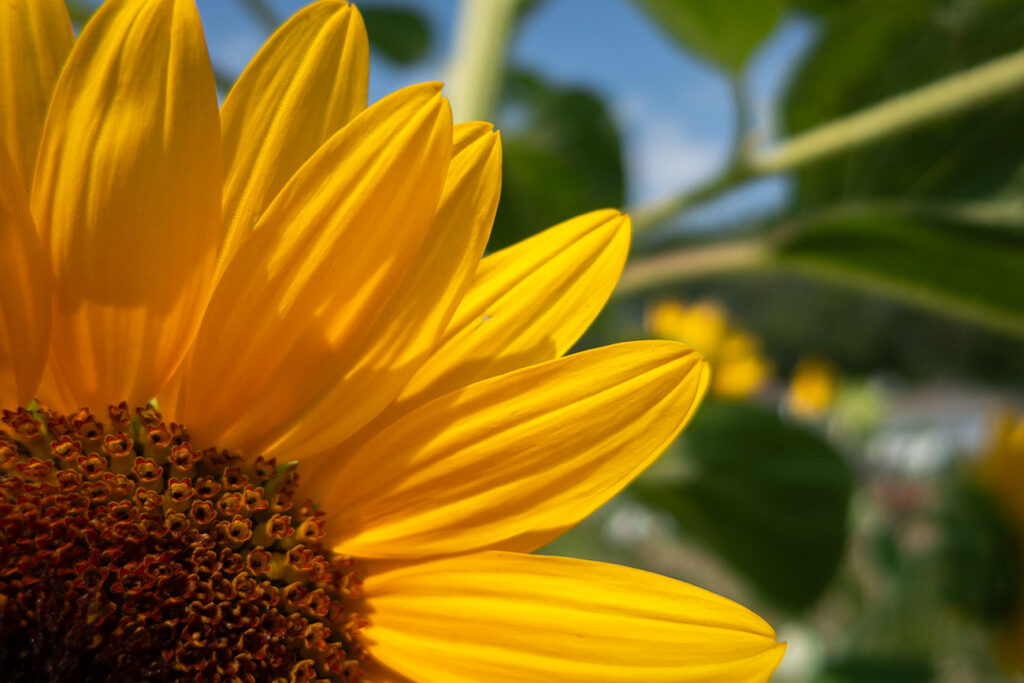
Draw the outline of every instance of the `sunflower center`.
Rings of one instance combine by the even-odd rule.
[[[295,499],[298,469],[258,457],[253,463],[218,448],[194,449],[183,426],[165,423],[152,407],[137,409],[133,416],[124,403],[110,407],[107,427],[86,409],[66,417],[45,409],[4,411],[0,436],[0,668],[6,681],[209,680],[361,680],[363,653],[354,636],[363,623],[357,611],[360,579],[350,559],[329,553],[318,542],[324,535],[323,511]]]

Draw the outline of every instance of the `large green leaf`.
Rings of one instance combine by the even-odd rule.
[[[1019,232],[1024,220],[1024,91],[805,167],[795,173],[794,210],[805,215],[834,214],[828,207],[871,204],[912,205],[915,210],[866,211],[810,221],[810,228],[782,246],[782,262],[818,276],[872,290],[948,314],[1019,334],[1024,326],[1024,236]],[[783,123],[790,134],[796,134],[1021,48],[1024,43],[1024,4],[1011,0],[913,0],[886,4],[882,12],[876,0],[852,0],[840,3],[823,0],[794,0],[821,19],[819,40],[804,58],[783,101]],[[1011,217],[965,216],[948,207],[993,204],[996,199],[1016,213]],[[1005,200],[1017,197],[1017,208]]]
[[[636,4],[645,10],[658,25],[677,41],[701,55],[733,72],[739,72],[753,49],[772,31],[782,11],[782,0],[635,0]]]
[[[641,480],[631,489],[648,503],[673,515],[683,532],[706,542],[769,599],[793,611],[805,608],[819,596],[835,572],[843,552],[847,531],[847,509],[852,485],[850,473],[843,460],[822,437],[800,425],[784,422],[775,413],[744,403],[706,402],[683,436],[683,456],[687,475],[680,481],[670,482]]]
[[[618,131],[602,101],[590,92],[579,88],[564,88],[546,82],[534,75],[520,72],[511,75],[506,84],[500,118],[503,148],[503,178],[502,195],[488,249],[498,249],[575,215],[600,208],[621,206],[624,199],[624,177]]]
[[[847,212],[818,220],[783,241],[778,252],[779,262],[814,274],[848,282],[931,308],[942,313],[969,319],[1012,332],[1024,334],[1024,229],[993,227],[944,219],[933,214],[926,216],[865,210],[860,212]]]
[[[415,61],[425,56],[430,48],[432,36],[430,26],[418,11],[408,7],[382,5],[360,6],[360,11],[364,19],[371,45],[393,61],[404,64]]]

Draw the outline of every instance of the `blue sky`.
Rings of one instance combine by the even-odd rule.
[[[725,81],[710,65],[682,51],[627,0],[547,0],[530,14],[512,42],[510,62],[539,71],[555,82],[589,87],[602,96],[620,127],[626,164],[629,205],[645,204],[691,186],[712,175],[723,163],[729,151],[733,114]],[[802,51],[813,41],[813,28],[806,20],[791,16],[784,19],[756,53],[746,73],[758,114],[758,126],[766,141],[772,139],[772,108]],[[403,3],[420,9],[434,28],[435,43],[429,57],[412,67],[396,67],[375,54],[371,63],[370,100],[375,100],[396,89],[415,82],[445,79],[459,0],[407,0]],[[226,72],[237,73],[258,49],[266,35],[259,25],[244,13],[240,0],[199,0],[213,61]],[[693,217],[699,225],[762,210],[782,200],[786,187],[780,179],[768,179]],[[303,0],[275,0],[271,3],[283,18],[306,4]]]

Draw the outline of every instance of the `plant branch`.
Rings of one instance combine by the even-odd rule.
[[[756,236],[732,238],[728,241],[690,243],[629,261],[615,291],[615,296],[627,296],[655,287],[738,270],[778,268],[823,275],[864,286],[868,278],[816,269],[813,265],[796,263],[778,264],[774,257],[778,247],[793,239],[805,230],[826,221],[866,214],[897,215],[926,220],[952,220],[962,224],[1016,232],[1024,228],[1024,202],[1014,197],[974,201],[852,200],[814,210],[773,223],[748,226],[748,234],[756,231]],[[915,295],[902,285],[873,286],[876,291],[891,291],[899,289],[905,299],[926,303],[931,297],[927,292]],[[973,316],[963,315],[995,324],[993,314],[981,313]],[[1016,333],[1020,333],[1020,321],[1013,322]],[[1008,329],[1004,321],[996,326]]]
[[[717,176],[695,189],[688,191],[650,208],[642,207],[634,211],[634,230],[639,233],[651,229],[685,210],[753,177],[788,171],[926,123],[935,119],[978,106],[995,99],[1024,91],[1024,49],[944,78],[797,135],[765,151],[745,155],[742,149],[739,161],[728,166]]]
[[[637,235],[645,233],[696,205],[700,204],[745,181],[751,177],[749,171],[740,165],[732,163],[710,180],[691,190],[686,191],[652,206],[640,207],[628,211],[632,221],[632,231]]]
[[[627,265],[614,292],[615,296],[623,296],[661,285],[724,272],[765,267],[770,263],[771,250],[769,244],[761,239],[751,238],[737,241],[692,246],[665,252],[632,262]]]
[[[757,174],[785,171],[920,125],[929,121],[980,105],[1001,96],[1024,93],[1024,49],[960,72],[810,130],[753,157],[750,162],[751,170]]]
[[[474,120],[492,120],[503,82],[507,49],[518,12],[525,0],[461,0],[453,52],[449,68],[449,91],[454,120],[458,122]]]

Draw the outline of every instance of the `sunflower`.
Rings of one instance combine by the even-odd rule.
[[[360,14],[345,2],[321,1],[297,13],[267,41],[219,107],[199,17],[191,0],[110,0],[99,9],[76,41],[62,0],[0,1],[0,228],[0,400],[5,406],[0,453],[0,668],[6,680],[546,680],[765,680],[783,655],[771,627],[745,608],[679,581],[613,565],[530,554],[608,500],[651,462],[691,417],[709,380],[701,357],[676,342],[633,342],[563,356],[595,316],[621,271],[629,241],[629,218],[611,210],[581,216],[483,258],[500,186],[500,139],[488,123],[454,124],[438,83],[411,86],[367,107],[368,45]]]

